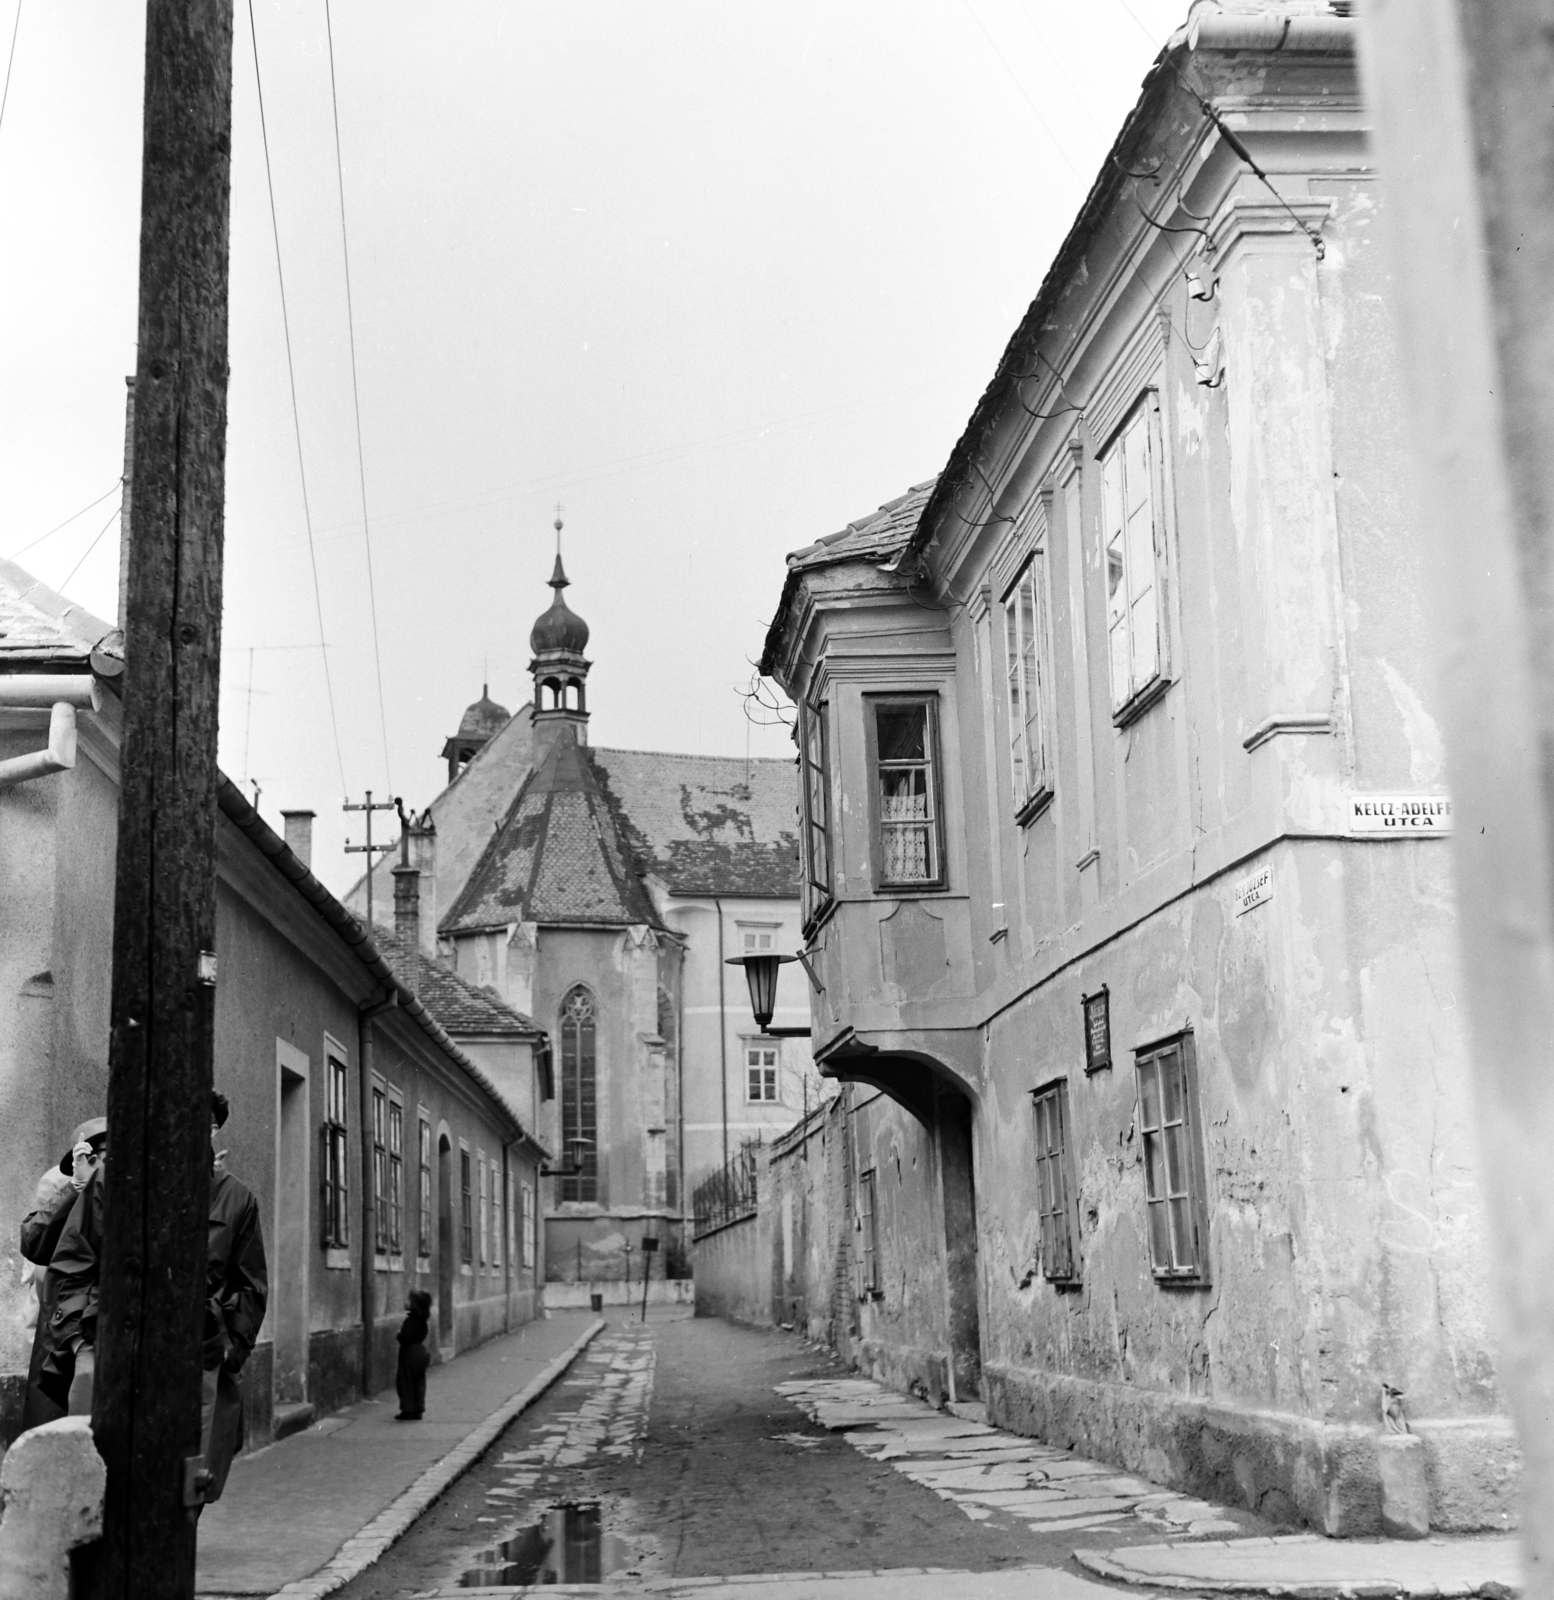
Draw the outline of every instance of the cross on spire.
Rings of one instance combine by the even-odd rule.
[[[561,535],[563,527],[563,503],[557,502],[554,507],[555,519],[553,524],[556,534],[556,552],[559,559],[561,552]]]

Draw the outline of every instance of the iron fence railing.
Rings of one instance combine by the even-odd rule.
[[[757,1152],[760,1140],[746,1141],[727,1163],[693,1187],[694,1236],[699,1237],[726,1224],[755,1214],[757,1209]]]

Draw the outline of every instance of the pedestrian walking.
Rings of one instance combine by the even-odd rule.
[[[204,1496],[205,1504],[220,1499],[232,1461],[244,1441],[244,1414],[237,1376],[246,1362],[263,1321],[267,1298],[267,1270],[257,1203],[251,1191],[224,1167],[225,1150],[215,1149],[217,1137],[229,1117],[227,1096],[211,1091],[212,1172],[209,1214],[207,1287],[202,1404],[202,1452],[209,1477]]]
[[[63,1158],[40,1177],[32,1205],[21,1224],[19,1246],[25,1263],[24,1280],[32,1290],[29,1310],[34,1336],[23,1409],[22,1432],[65,1414],[74,1363],[59,1356],[56,1317],[58,1280],[50,1265],[76,1199],[100,1164],[106,1144],[106,1120],[100,1117],[83,1122],[74,1130]]]
[[[397,1336],[399,1347],[396,1380],[400,1409],[395,1420],[420,1420],[424,1414],[426,1376],[430,1361],[427,1344],[431,1306],[431,1295],[423,1290],[411,1290],[407,1297],[407,1312]]]

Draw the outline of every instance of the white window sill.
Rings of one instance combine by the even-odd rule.
[[[325,1269],[342,1270],[348,1270],[352,1267],[350,1253],[347,1248],[335,1247],[326,1247]]]
[[[1162,674],[1137,691],[1121,708],[1113,712],[1112,720],[1115,727],[1121,729],[1132,723],[1163,698],[1172,680]]]

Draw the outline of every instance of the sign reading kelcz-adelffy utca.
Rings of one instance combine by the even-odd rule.
[[[1442,795],[1374,795],[1352,794],[1347,799],[1349,833],[1361,835],[1389,834],[1419,836],[1441,836],[1451,833],[1452,805],[1450,798]]]

